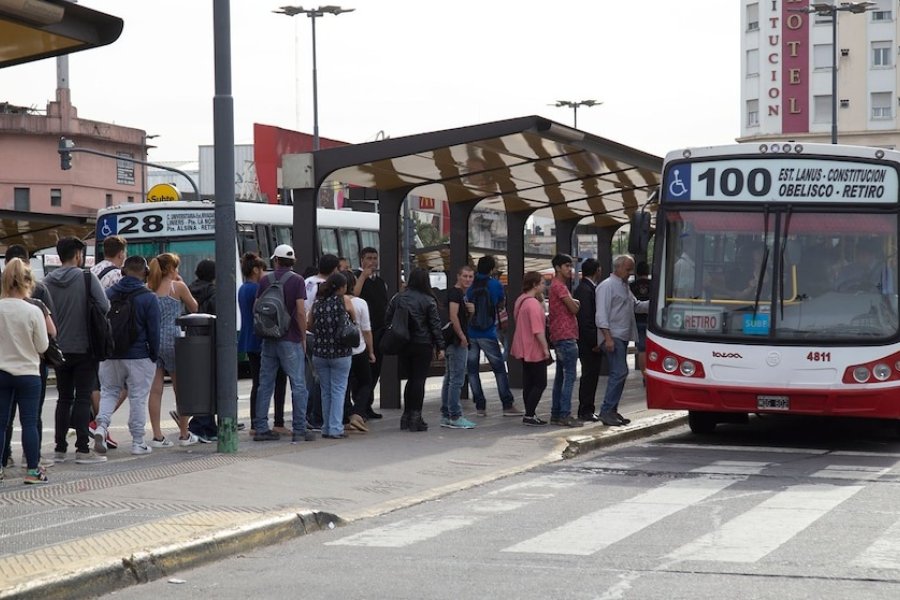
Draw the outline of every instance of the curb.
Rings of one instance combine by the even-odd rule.
[[[73,572],[65,572],[0,591],[0,599],[64,600],[96,596],[170,575],[177,571],[192,568],[259,547],[280,543],[316,531],[342,525],[345,521],[334,514],[318,511],[305,511],[274,514],[249,524],[224,529],[192,540],[118,558],[110,558],[91,567]]]
[[[653,435],[686,424],[688,419],[686,413],[666,413],[659,416],[641,419],[623,428],[607,429],[596,435],[572,436],[567,438],[568,445],[562,452],[563,458],[569,459],[598,448]]]

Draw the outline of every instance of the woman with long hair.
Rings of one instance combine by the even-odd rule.
[[[349,297],[345,296],[348,281],[343,274],[336,272],[328,276],[325,282],[320,283],[310,315],[309,329],[315,332],[313,339],[311,353],[313,366],[318,375],[321,389],[322,414],[323,418],[322,437],[332,439],[347,438],[343,424],[344,401],[352,359],[352,347],[343,345],[340,340],[340,332],[347,320],[356,321],[355,312]]]
[[[160,311],[160,343],[156,374],[153,381],[149,397],[149,412],[153,436],[148,445],[156,448],[171,447],[173,442],[166,439],[162,432],[160,423],[161,403],[164,386],[164,376],[167,371],[172,381],[173,390],[177,396],[174,343],[177,337],[181,337],[182,333],[175,320],[184,312],[197,312],[198,304],[183,281],[178,271],[180,260],[176,254],[162,253],[150,261],[147,287],[157,295]],[[178,442],[182,447],[198,443],[199,438],[188,430],[189,417],[179,416],[178,423],[180,432]]]
[[[24,482],[28,484],[41,484],[47,482],[46,474],[40,464],[40,444],[37,426],[40,403],[41,378],[40,373],[40,355],[47,349],[49,342],[46,316],[41,309],[27,301],[34,287],[35,282],[30,268],[21,259],[15,258],[7,263],[0,278],[0,422],[5,426],[0,428],[0,449],[6,445],[6,427],[13,405],[18,407],[27,470]],[[0,481],[4,470],[0,467]]]
[[[436,301],[430,285],[430,278],[427,271],[417,267],[410,274],[406,289],[392,298],[388,306],[385,323],[391,324],[396,310],[400,307],[405,308],[409,316],[410,341],[398,355],[401,371],[407,375],[407,382],[404,391],[404,406],[401,418],[401,429],[412,432],[427,431],[428,426],[422,417],[425,383],[429,367],[436,350],[438,359],[443,359],[445,344],[441,331],[441,324]]]
[[[537,272],[529,272],[524,275],[522,293],[515,302],[514,315],[516,326],[510,354],[523,361],[523,396],[525,408],[524,424],[532,426],[546,425],[546,422],[536,415],[536,408],[547,385],[547,366],[550,360],[550,355],[546,335],[546,320],[543,301],[543,276]]]

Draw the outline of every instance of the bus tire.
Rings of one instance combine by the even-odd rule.
[[[688,420],[689,426],[693,434],[709,434],[713,433],[717,424],[717,416],[715,413],[696,411],[689,411]]]

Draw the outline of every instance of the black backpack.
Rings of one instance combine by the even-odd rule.
[[[112,332],[113,346],[111,358],[124,358],[138,337],[138,332],[133,299],[137,296],[151,291],[144,286],[127,294],[121,294],[111,299],[109,311],[107,315]]]
[[[89,353],[96,361],[102,361],[112,357],[114,349],[113,335],[107,315],[98,304],[91,293],[91,285],[92,273],[85,269],[84,274],[86,301],[86,319],[89,342]]]
[[[270,284],[255,301],[253,308],[253,325],[255,336],[266,339],[280,339],[286,335],[290,327],[291,318],[284,296],[284,284],[294,273],[289,270],[280,278],[276,280],[274,273],[268,273],[267,277]]]
[[[497,314],[496,305],[492,299],[489,287],[490,278],[475,281],[470,290],[470,301],[475,305],[475,310],[469,321],[469,326],[473,329],[479,331],[488,331],[495,325]]]

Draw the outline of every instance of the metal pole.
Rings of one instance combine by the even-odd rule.
[[[578,105],[574,103],[573,108],[573,119],[574,123],[573,125],[577,130],[577,111]]]
[[[215,205],[216,319],[216,411],[218,415],[218,453],[236,453],[238,448],[237,423],[237,395],[236,274],[235,237],[236,233],[234,175],[234,116],[231,84],[230,0],[214,0],[214,68],[215,72],[214,121],[214,156],[216,200]]]
[[[316,46],[316,34],[315,21],[317,16],[315,12],[308,13],[312,23],[312,42],[313,82],[313,101],[314,123],[313,151],[319,150],[319,138],[318,115],[317,92],[317,69]]]
[[[411,220],[410,213],[410,197],[408,194],[404,200],[404,209],[403,213],[404,229],[403,257],[404,275],[404,282],[408,283],[411,269],[410,258],[412,250]]]
[[[837,107],[838,103],[837,90],[837,57],[838,53],[837,42],[837,26],[838,12],[835,6],[831,7],[832,23],[832,40],[833,46],[832,69],[832,112],[831,135],[831,143],[836,145],[838,140],[837,127]]]

